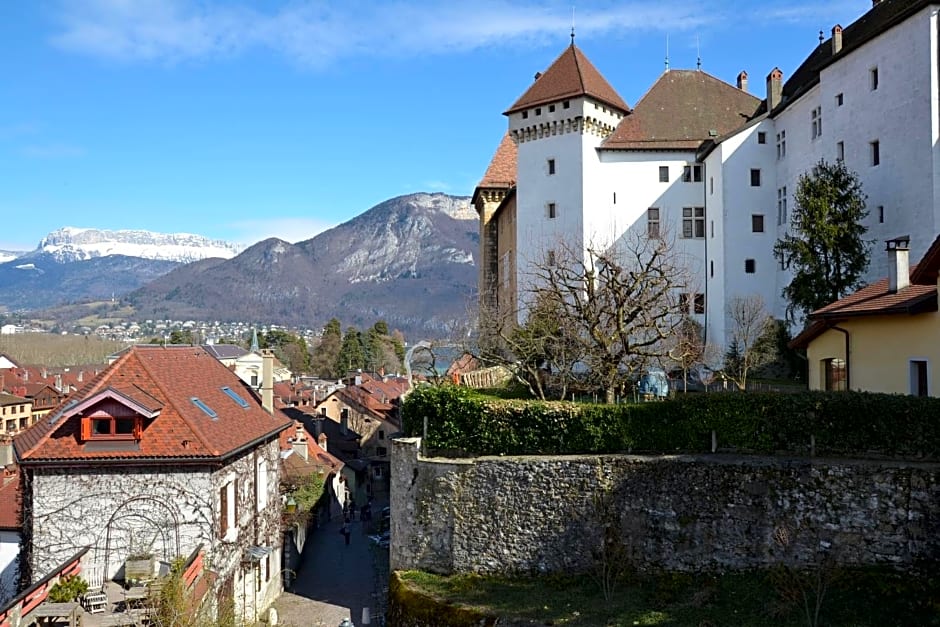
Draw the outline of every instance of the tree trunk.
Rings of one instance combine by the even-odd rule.
[[[616,386],[611,386],[605,389],[605,404],[614,404],[616,396]]]

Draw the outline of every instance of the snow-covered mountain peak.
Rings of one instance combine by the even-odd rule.
[[[186,233],[167,234],[141,230],[106,230],[67,226],[52,232],[40,241],[38,248],[30,254],[46,253],[53,255],[59,262],[74,261],[113,255],[121,255],[146,259],[165,260],[187,263],[206,258],[232,258],[245,248],[241,245],[219,240],[211,240],[202,236]]]

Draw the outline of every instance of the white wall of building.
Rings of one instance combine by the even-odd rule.
[[[18,576],[18,559],[20,547],[20,535],[17,531],[0,530],[0,608],[17,593]]]

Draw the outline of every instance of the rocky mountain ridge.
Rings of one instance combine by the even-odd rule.
[[[60,262],[70,262],[114,255],[187,263],[207,258],[231,258],[243,250],[246,246],[220,240],[214,240],[198,235],[186,233],[160,233],[143,230],[111,230],[71,227],[65,227],[50,233],[41,240],[36,250],[21,256],[26,258],[47,255]]]

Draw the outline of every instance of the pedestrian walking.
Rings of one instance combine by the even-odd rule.
[[[350,543],[351,532],[348,524],[344,523],[340,531],[340,533],[344,536],[345,544],[347,547]]]

